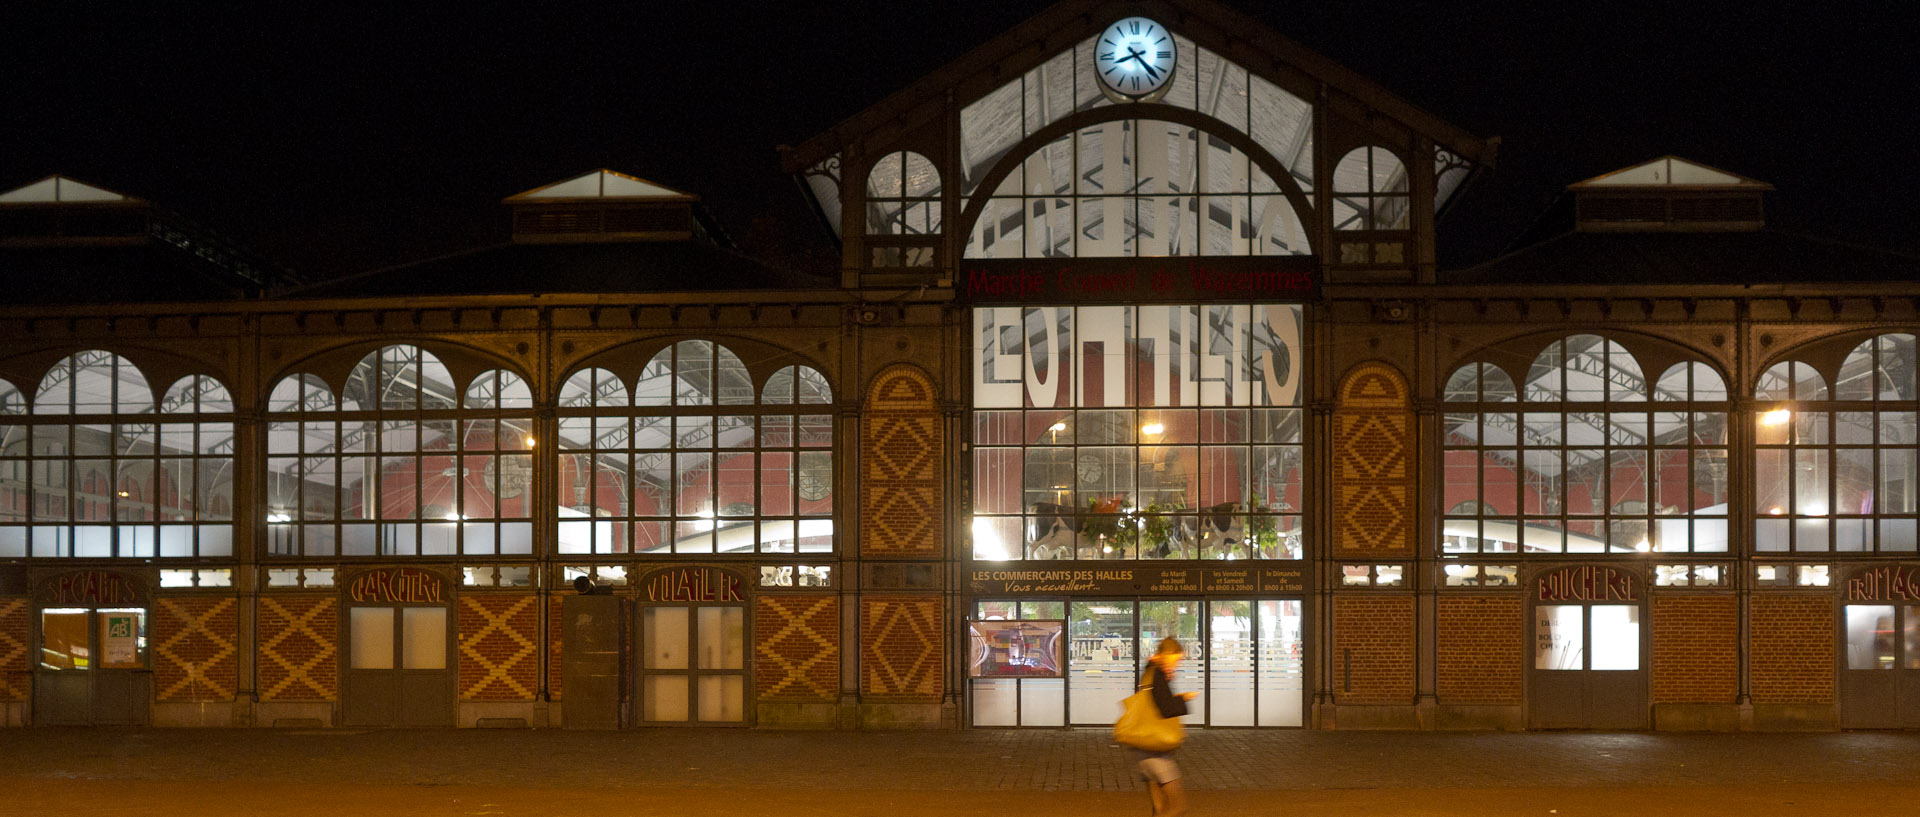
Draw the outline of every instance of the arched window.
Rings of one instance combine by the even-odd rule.
[[[1456,369],[1446,381],[1443,443],[1445,520],[1442,547],[1444,553],[1555,553],[1724,552],[1727,548],[1726,391],[1723,378],[1703,362],[1683,362],[1669,367],[1650,389],[1638,360],[1619,343],[1596,335],[1575,335],[1550,343],[1535,357],[1518,383],[1494,363],[1474,362]]]
[[[456,554],[530,554],[531,528],[524,498],[516,504],[499,501],[481,488],[514,482],[524,493],[531,471],[530,440],[531,397],[519,376],[503,371],[486,372],[463,391],[437,356],[414,345],[389,345],[367,355],[350,372],[337,401],[323,380],[311,374],[289,375],[269,395],[267,517],[270,555],[321,558],[368,556],[446,556]]]
[[[189,375],[170,386],[157,403],[146,378],[130,361],[111,352],[93,350],[68,356],[49,371],[36,390],[29,415],[11,384],[0,385],[0,413],[18,416],[0,431],[0,478],[6,481],[0,497],[0,557],[167,558],[225,558],[232,557],[233,403],[225,387],[209,376]]]
[[[815,553],[833,550],[833,501],[831,392],[818,370],[794,365],[776,371],[760,391],[736,352],[710,341],[691,339],[662,349],[643,366],[630,392],[618,376],[605,369],[582,369],[569,376],[560,394],[557,549],[562,554],[683,554]]]
[[[1157,120],[1119,120],[1091,125],[1056,140],[1025,159],[1000,184],[973,226],[965,252],[967,258],[1303,255],[1311,252],[1308,236],[1296,211],[1272,178],[1229,142],[1193,127]]]
[[[1920,509],[1917,482],[1916,410],[1920,410],[1915,375],[1915,336],[1894,332],[1871,338],[1855,346],[1842,362],[1830,386],[1812,364],[1786,360],[1767,369],[1755,386],[1755,550],[1761,552],[1871,552],[1913,554],[1917,545],[1916,514]]]
[[[923,235],[941,232],[942,227],[941,178],[934,164],[923,155],[908,150],[886,155],[873,166],[867,180],[867,232],[871,235]]]
[[[1362,147],[1348,152],[1336,165],[1333,176],[1333,223],[1336,230],[1409,230],[1410,195],[1406,166],[1395,154],[1383,147]]]

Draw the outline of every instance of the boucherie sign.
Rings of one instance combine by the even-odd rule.
[[[1541,601],[1638,601],[1639,579],[1634,573],[1615,567],[1585,565],[1552,569],[1536,577],[1536,600]]]
[[[368,571],[357,575],[347,585],[347,596],[354,602],[395,603],[445,603],[447,582],[443,576],[420,569],[403,567]]]

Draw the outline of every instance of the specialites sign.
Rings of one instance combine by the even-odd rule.
[[[1089,565],[1083,567],[1038,569],[1010,566],[977,566],[968,572],[971,591],[974,595],[1150,595],[1233,593],[1305,593],[1305,567],[1294,565],[1238,567],[1169,567],[1135,564],[1113,566]]]
[[[38,599],[44,607],[95,607],[144,606],[147,602],[147,583],[137,576],[128,572],[98,569],[84,569],[55,573],[47,576],[38,583]]]
[[[445,604],[448,598],[448,580],[442,575],[418,568],[398,567],[371,570],[357,574],[346,585],[346,594],[349,600],[356,603],[424,604]]]

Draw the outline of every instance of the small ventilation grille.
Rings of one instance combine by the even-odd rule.
[[[1594,198],[1582,201],[1580,216],[1582,220],[1621,221],[1648,221],[1657,222],[1666,220],[1666,201],[1661,198]]]
[[[1677,198],[1672,201],[1672,218],[1676,221],[1715,222],[1734,222],[1757,221],[1762,218],[1759,198],[1717,198]]]
[[[1746,195],[1703,195],[1696,193],[1678,192],[1672,195],[1611,195],[1579,194],[1576,201],[1577,220],[1581,229],[1605,231],[1693,231],[1750,230],[1762,228],[1764,221],[1762,199],[1758,192]]]

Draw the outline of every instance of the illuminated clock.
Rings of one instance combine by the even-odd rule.
[[[1103,89],[1124,100],[1141,101],[1155,98],[1169,86],[1177,61],[1177,47],[1171,32],[1155,21],[1134,15],[1116,22],[1098,35],[1094,50],[1094,70]]]

